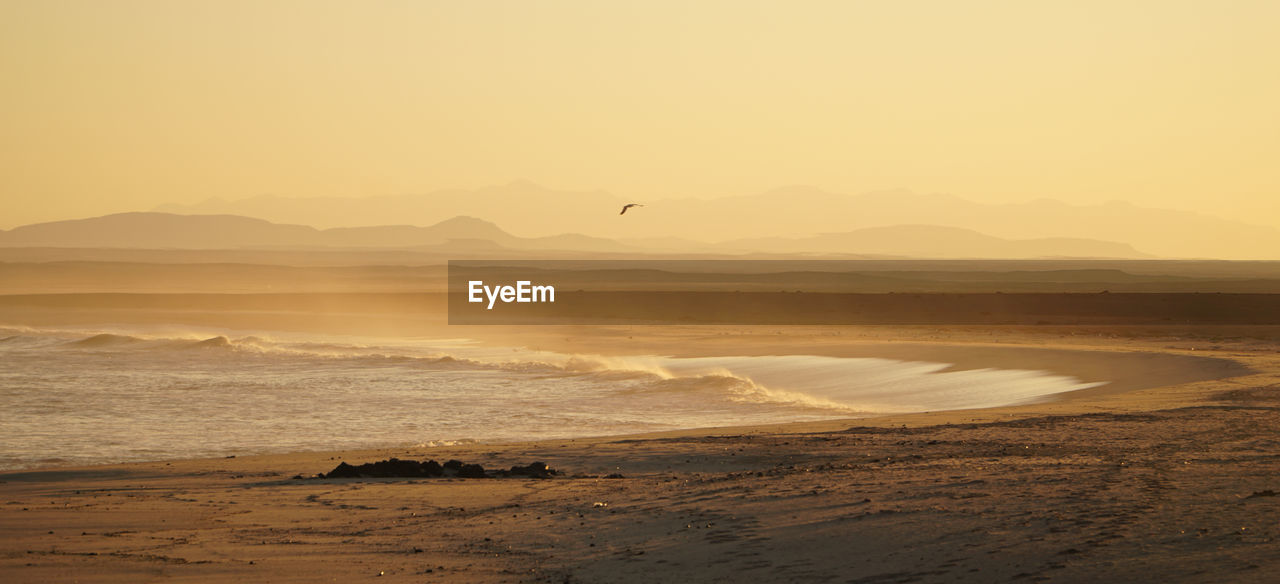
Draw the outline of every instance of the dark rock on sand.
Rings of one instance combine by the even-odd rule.
[[[525,476],[535,478],[548,478],[555,475],[556,471],[550,468],[544,462],[534,462],[524,466],[513,466],[504,474],[507,476]]]
[[[374,476],[401,477],[416,477],[425,476],[421,462],[392,458],[385,461],[374,462]]]
[[[322,475],[324,478],[359,478],[361,475],[359,469],[344,462],[342,462],[329,473]]]
[[[350,478],[373,477],[421,477],[426,476],[420,463],[416,461],[401,460],[396,458],[354,466],[342,462],[330,472],[324,475],[324,478]]]
[[[455,460],[446,461],[443,465],[433,460],[421,462],[391,458],[391,459],[355,466],[342,462],[329,473],[316,475],[320,478],[332,479],[341,478],[427,478],[446,477],[469,478],[515,477],[549,478],[557,472],[544,463],[536,462],[523,466],[514,466],[509,470],[501,470],[489,474],[480,464],[470,464]]]

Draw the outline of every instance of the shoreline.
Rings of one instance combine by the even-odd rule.
[[[1171,347],[1168,340],[1130,337],[1052,340],[1020,331],[952,331],[937,340],[970,351],[1023,347],[1003,356],[1038,355],[1060,365],[1067,349],[1090,349],[1075,357],[1127,368],[1144,362],[1184,382],[1091,393],[1036,404],[765,426],[714,428],[534,442],[276,454],[0,473],[0,575],[13,582],[67,581],[88,576],[100,582],[268,580],[281,582],[378,578],[380,582],[643,582],[697,579],[778,582],[825,580],[853,581],[1134,580],[1203,581],[1207,578],[1262,582],[1280,566],[1268,543],[1280,539],[1280,498],[1266,495],[1280,489],[1280,460],[1274,456],[1274,426],[1280,422],[1280,352],[1271,340],[1240,338],[1217,341],[1217,348]],[[296,479],[331,470],[341,461],[357,464],[390,458],[446,460],[452,458],[493,468],[543,461],[562,473],[553,479]],[[770,334],[734,335],[722,331],[630,330],[585,339],[544,334],[526,346],[545,349],[590,344],[605,353],[629,344],[765,350]],[[873,330],[860,339],[791,330],[787,349],[867,344],[855,350],[924,350],[913,336],[935,332]]]
[[[881,414],[866,417],[756,424],[739,424],[561,438],[490,442],[465,438],[428,441],[456,443],[436,446],[388,445],[359,449],[286,451],[228,455],[223,458],[286,457],[331,457],[354,453],[422,450],[495,448],[569,442],[600,442],[743,434],[834,432],[852,427],[917,426],[958,423],[960,417],[971,423],[1039,415],[1070,415],[1096,411],[1105,404],[1093,402],[1101,398],[1115,398],[1134,391],[1167,389],[1189,384],[1230,379],[1259,373],[1244,363],[1221,354],[1191,355],[1154,350],[1119,352],[1114,347],[1060,348],[1013,346],[1006,344],[959,344],[924,341],[906,341],[895,343],[876,342],[844,344],[787,345],[802,348],[799,353],[778,353],[756,347],[736,350],[682,350],[670,356],[680,358],[728,356],[809,355],[845,358],[876,358],[949,364],[942,372],[991,368],[1033,370],[1072,377],[1084,383],[1103,381],[1104,385],[1059,393],[1031,403],[975,408]],[[12,474],[78,471],[100,468],[220,460],[207,457],[147,460],[89,465],[45,466],[0,470],[0,481]],[[1126,370],[1123,365],[1142,365],[1149,367],[1173,363],[1180,367],[1158,370],[1158,375],[1148,376],[1153,370]],[[1144,395],[1146,406],[1175,407],[1186,401],[1167,402]],[[615,345],[599,345],[601,356],[628,356]],[[1127,410],[1145,408],[1131,400],[1102,400]],[[1096,378],[1104,371],[1121,373],[1119,380]],[[1018,367],[1030,356],[1033,362],[1054,367]]]
[[[735,433],[810,431],[879,424],[879,420],[926,419],[940,416],[949,420],[958,416],[1073,402],[1139,390],[1235,377],[1252,373],[1248,367],[1230,359],[1200,355],[1171,354],[1157,351],[1118,352],[1105,349],[1027,347],[1004,344],[961,344],[924,341],[882,342],[850,342],[842,341],[788,343],[786,352],[779,352],[773,339],[768,336],[746,341],[738,335],[728,346],[703,343],[681,347],[665,357],[687,358],[740,356],[805,355],[841,358],[876,358],[948,365],[937,373],[983,369],[1024,370],[1071,377],[1083,383],[1099,383],[1103,385],[1053,394],[1032,402],[987,407],[878,414],[862,417],[834,417],[830,419],[759,424],[736,424],[612,434],[596,434],[566,438],[534,439],[530,441],[492,440],[463,438],[432,440],[427,442],[459,442],[490,447],[564,440],[595,441]],[[0,469],[0,478],[5,474],[210,459],[181,457],[104,463],[87,466],[74,464]],[[414,448],[405,444],[342,450],[305,450],[227,454],[233,457],[325,454],[377,450]],[[635,356],[641,353],[627,349],[633,339],[624,345],[598,344],[599,353],[581,353],[585,356]]]

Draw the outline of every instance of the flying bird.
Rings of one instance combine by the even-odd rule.
[[[628,209],[632,207],[642,207],[645,205],[641,204],[631,203],[623,206],[622,211],[621,209],[620,215],[625,214]]]

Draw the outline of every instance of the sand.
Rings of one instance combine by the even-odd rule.
[[[691,355],[804,353],[946,360],[958,368],[1014,366],[1040,368],[1113,383],[1033,405],[767,427],[703,429],[653,435],[497,445],[470,445],[333,453],[302,453],[0,473],[0,582],[246,581],[251,582],[703,582],[1269,581],[1280,568],[1280,435],[1280,345],[1272,328],[1195,329],[1037,328],[716,327],[592,328],[591,333],[568,327],[554,330],[474,330],[466,334],[554,350]],[[477,462],[493,468],[544,460],[562,473],[553,479],[293,479],[328,471],[342,461],[361,463],[392,457]]]

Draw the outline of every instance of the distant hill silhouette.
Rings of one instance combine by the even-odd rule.
[[[116,214],[92,218],[42,223],[18,227],[0,234],[0,245],[63,247],[224,249],[281,245],[289,241],[294,245],[315,245],[319,243],[319,231],[308,226],[275,224],[264,220],[232,215],[181,215],[139,212]]]
[[[1065,238],[1001,239],[965,229],[918,225],[882,227],[799,238],[765,238],[743,239],[716,244],[674,239],[631,240],[624,242],[575,234],[530,238],[514,237],[493,223],[472,217],[455,217],[427,227],[400,225],[321,229],[300,225],[278,224],[259,219],[230,215],[182,215],[150,212],[117,214],[93,218],[22,226],[0,234],[0,245],[28,247],[182,249],[431,249],[441,252],[480,252],[500,256],[506,250],[522,252],[548,250],[596,253],[777,254],[867,257],[1006,258],[1086,257],[1091,258],[1151,258],[1122,243]]]
[[[602,191],[581,192],[552,190],[527,181],[515,181],[508,184],[470,190],[456,189],[435,191],[425,194],[363,197],[322,197],[294,198],[266,195],[231,201],[217,198],[191,205],[168,204],[156,207],[153,211],[184,214],[230,214],[262,218],[270,221],[328,227],[344,227],[358,225],[390,225],[406,223],[429,225],[457,216],[483,217],[502,225],[523,236],[543,236],[564,233],[581,233],[609,237],[618,235],[611,229],[619,226],[618,222],[600,223],[600,219],[616,214],[627,201]]]
[[[116,214],[86,219],[42,223],[18,227],[0,234],[0,246],[173,249],[307,248],[312,247],[341,248],[408,248],[445,245],[458,242],[480,248],[561,249],[592,251],[627,251],[629,247],[613,241],[577,235],[564,235],[535,238],[518,238],[507,233],[492,223],[471,217],[457,217],[426,227],[400,225],[348,228],[319,229],[301,225],[278,224],[259,219],[230,215],[184,215],[149,212]]]
[[[981,204],[953,196],[894,190],[852,195],[793,185],[764,192],[709,199],[644,200],[644,212],[617,218],[617,210],[628,200],[600,191],[558,191],[520,180],[506,185],[469,190],[452,190],[413,195],[360,198],[293,198],[263,196],[233,201],[215,199],[192,205],[165,205],[156,210],[183,213],[223,213],[258,217],[278,222],[328,226],[410,223],[428,225],[458,215],[484,217],[523,237],[573,232],[622,241],[636,240],[649,243],[692,238],[707,242],[774,237],[802,238],[821,233],[842,233],[869,228],[902,225],[929,225],[961,228],[1004,239],[1075,238],[1127,243],[1148,253],[1166,257],[1256,259],[1280,259],[1280,230],[1184,211],[1140,207],[1123,203],[1079,205],[1044,199],[1012,204]]]

